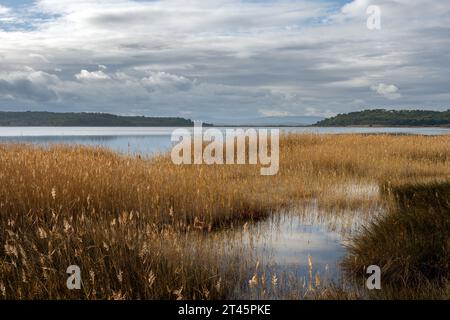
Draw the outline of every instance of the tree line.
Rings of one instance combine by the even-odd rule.
[[[446,111],[410,110],[397,110],[374,109],[344,114],[339,114],[334,117],[325,119],[315,124],[318,126],[370,126],[450,126],[450,109]]]
[[[191,120],[178,117],[156,117],[134,116],[121,116],[104,113],[65,113],[43,112],[34,112],[29,111],[25,112],[0,112],[0,126],[97,126],[120,127],[133,127],[183,126],[194,126]]]

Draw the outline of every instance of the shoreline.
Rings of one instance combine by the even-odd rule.
[[[437,128],[450,129],[450,124],[446,125],[431,126],[427,126],[393,125],[346,125],[338,126],[308,125],[301,125],[303,124],[295,125],[271,125],[255,124],[233,125],[215,125],[213,124],[205,123],[201,125],[204,127],[225,128],[237,128],[241,127],[246,128],[251,128],[255,127],[268,128]],[[41,125],[20,125],[12,126],[0,125],[0,128],[170,128],[174,127],[179,128],[190,128],[195,126],[168,126],[164,125],[144,126],[126,126],[122,125],[110,126],[97,125],[95,126],[79,125],[67,126],[57,125],[53,126]]]

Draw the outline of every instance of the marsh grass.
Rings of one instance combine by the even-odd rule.
[[[383,293],[389,297],[435,297],[441,294],[448,296],[448,287],[450,280],[450,180],[438,182],[390,185],[383,188],[386,198],[390,199],[388,213],[376,219],[361,232],[352,242],[349,248],[349,256],[345,259],[343,264],[347,271],[353,274],[361,274],[368,265],[378,265],[382,269],[383,281],[387,286]]]
[[[249,222],[257,221],[288,207],[314,199],[322,211],[330,210],[337,215],[344,210],[364,212],[383,202],[371,186],[380,186],[393,181],[432,180],[450,176],[450,136],[428,137],[417,136],[361,135],[324,136],[291,134],[282,137],[280,143],[280,173],[275,176],[260,176],[258,166],[240,165],[195,165],[177,166],[172,164],[167,154],[151,158],[123,156],[104,149],[63,145],[44,147],[19,144],[0,144],[0,297],[11,299],[217,299],[230,297],[237,286],[249,283],[248,273],[256,263],[249,253],[239,246],[228,248],[226,233]],[[75,292],[65,288],[66,267],[77,263],[82,269],[83,290]],[[366,188],[364,192],[353,189],[355,185]],[[298,296],[285,292],[282,296]]]

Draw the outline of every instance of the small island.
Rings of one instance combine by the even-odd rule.
[[[51,127],[172,127],[190,127],[194,125],[193,120],[177,117],[156,117],[134,116],[122,116],[105,113],[66,113],[44,112],[34,112],[28,111],[26,112],[0,112],[0,126],[28,126]]]
[[[450,127],[450,109],[442,112],[438,111],[418,110],[396,110],[375,109],[371,110],[366,110],[358,112],[353,112],[345,114],[340,114],[336,116],[322,120],[316,123],[315,126],[330,127],[355,126],[377,126],[381,127],[394,126],[431,126]]]

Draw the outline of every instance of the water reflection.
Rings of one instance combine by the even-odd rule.
[[[327,268],[335,278],[339,274],[335,264],[345,255],[345,249],[343,245],[343,238],[341,234],[337,232],[329,230],[328,227],[322,224],[305,224],[299,216],[283,215],[249,228],[244,237],[244,241],[250,245],[255,251],[255,255],[262,258],[261,263],[266,264],[272,269],[284,269],[284,271],[297,272],[303,270],[305,276],[309,269],[309,264],[312,259],[314,269],[323,271]]]
[[[383,209],[377,205],[370,209],[352,210],[346,210],[338,212],[332,212],[320,208],[317,201],[311,201],[297,208],[284,212],[274,213],[269,219],[249,225],[241,230],[238,237],[230,241],[244,246],[251,255],[254,266],[249,266],[245,277],[250,281],[238,287],[234,293],[236,298],[262,299],[266,298],[273,299],[285,298],[290,299],[300,299],[312,294],[324,292],[326,288],[342,288],[352,286],[341,270],[340,263],[346,254],[346,246],[351,236],[360,231],[361,227],[382,213]],[[275,278],[277,290],[272,285]],[[260,281],[252,284],[252,279]]]

